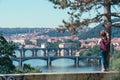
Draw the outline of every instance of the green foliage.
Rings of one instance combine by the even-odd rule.
[[[120,51],[114,51],[113,56],[112,54],[112,58],[119,59],[120,57]]]
[[[92,47],[94,48],[90,47],[86,50],[81,52],[80,55],[83,56],[99,56],[99,50],[100,50],[98,46],[97,46]]]
[[[47,48],[58,48],[58,43],[54,42],[56,43],[48,42],[47,44]]]
[[[110,46],[110,55],[113,55],[115,50],[114,47],[114,45],[112,43]]]
[[[34,68],[30,66],[32,65],[28,64],[24,64],[23,67],[23,69],[19,68],[16,68],[14,71],[14,73],[41,73],[40,69]]]
[[[81,42],[77,40],[73,40],[69,39],[65,41],[65,42],[73,44],[71,46],[71,48],[80,48],[81,44]]]
[[[47,48],[58,48],[59,44],[63,42],[59,41],[57,42],[53,42],[55,43],[49,42],[47,44]]]
[[[120,58],[118,59],[116,59],[112,60],[112,65],[111,63],[112,67],[112,70],[117,70],[118,71],[120,67]]]
[[[100,31],[105,29],[103,26],[102,28],[103,24],[101,24],[97,25],[97,26],[86,31],[80,33],[78,37],[81,39],[95,38],[99,38],[99,33]],[[120,35],[119,31],[120,33],[120,28],[114,27],[114,26],[110,29],[112,29],[112,36],[111,34],[112,38],[116,38],[120,37],[119,33]],[[114,22],[115,21],[120,21],[120,19],[115,19],[117,18],[111,20]]]
[[[27,45],[33,45],[32,41],[26,40],[25,43]]]
[[[15,45],[13,44],[8,43],[5,38],[1,35],[0,36],[0,73],[3,74],[12,73],[15,68],[15,67],[12,62],[13,61],[9,58],[11,57],[15,57],[14,54]]]
[[[115,76],[111,79],[114,80],[120,80],[120,73],[119,76]]]
[[[120,51],[114,51],[114,52],[111,56],[111,60],[110,69],[115,71],[119,71],[119,72],[118,76],[115,76],[111,79],[114,80],[119,80],[120,78]]]
[[[118,70],[116,71],[120,70],[120,51],[114,51],[114,52],[111,56],[111,63],[110,65],[111,67],[110,66],[111,70]]]

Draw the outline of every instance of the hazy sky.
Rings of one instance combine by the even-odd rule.
[[[50,2],[47,0],[0,0],[0,27],[26,27],[24,28],[29,27],[39,27],[37,28],[42,27],[57,27],[62,24],[63,24],[62,21],[63,19],[68,20],[69,18],[68,14],[67,16],[67,11],[65,10],[54,9],[53,7],[54,5]],[[94,9],[92,13],[92,14],[94,13],[95,15]],[[83,16],[86,17],[86,16],[87,15]]]
[[[62,20],[66,18],[67,20],[68,18],[68,16],[66,12],[62,10],[55,9],[53,8],[53,4],[47,0],[0,0],[0,27],[58,27],[61,23],[62,25]]]

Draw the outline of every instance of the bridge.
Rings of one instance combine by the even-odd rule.
[[[47,64],[48,67],[52,66],[52,61],[56,60],[57,59],[64,59],[62,58],[67,59],[69,59],[74,60],[74,64],[77,68],[79,65],[79,61],[81,60],[85,60],[89,61],[94,59],[98,61],[99,64],[101,64],[101,57],[99,56],[81,56],[77,55],[76,57],[75,51],[76,52],[80,49],[74,48],[69,49],[71,48],[67,49],[69,48],[57,48],[53,49],[52,47],[52,49],[48,48],[50,49],[44,48],[29,48],[25,49],[27,48],[23,48],[21,49],[15,49],[19,52],[19,56],[10,58],[14,61],[17,61],[18,62],[20,67],[24,66],[23,65],[23,62],[28,60],[35,59],[45,60]],[[38,51],[43,51],[43,55],[37,55],[41,53]],[[32,55],[28,56],[27,55],[25,55],[30,53]],[[28,51],[29,49],[29,53],[26,53]]]

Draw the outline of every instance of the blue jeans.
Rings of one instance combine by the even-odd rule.
[[[107,55],[108,53],[102,50],[100,50],[100,53],[102,64],[105,70],[107,70],[108,66]]]

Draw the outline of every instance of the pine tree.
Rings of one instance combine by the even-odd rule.
[[[82,29],[92,23],[103,23],[103,25],[106,31],[107,31],[109,35],[109,39],[111,42],[111,28],[112,26],[116,27],[120,27],[120,22],[112,22],[111,19],[114,18],[120,18],[120,0],[48,0],[51,2],[55,4],[54,8],[65,9],[69,11],[67,12],[70,16],[70,20],[68,21],[63,20],[64,25],[59,27],[58,30],[59,31],[66,29],[73,35],[77,34],[77,32],[81,29]],[[111,11],[111,7],[113,7],[115,10],[115,12]],[[110,52],[110,51],[109,49],[108,60],[109,62],[110,56],[109,58]],[[88,16],[91,16],[89,17],[86,17],[87,14],[85,13],[88,13]],[[110,45],[109,48],[110,50]],[[118,10],[116,9],[118,8]],[[117,5],[117,8],[116,7]]]

